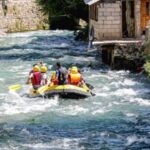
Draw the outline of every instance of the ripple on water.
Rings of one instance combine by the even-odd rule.
[[[143,75],[137,75],[133,74],[128,71],[111,71],[108,67],[104,67],[99,60],[99,57],[96,52],[86,53],[87,46],[85,42],[78,42],[73,40],[73,32],[56,30],[58,31],[44,31],[10,34],[0,38],[0,70],[4,70],[0,74],[0,145],[0,149],[18,149],[25,150],[30,149],[35,150],[44,149],[42,150],[57,149],[78,149],[86,150],[99,149],[121,150],[130,149],[149,149],[150,129],[149,115],[150,111],[149,93],[150,83]],[[16,93],[8,93],[7,89],[9,85],[18,84],[22,84],[24,92],[28,89],[24,84],[27,76],[32,67],[32,65],[43,60],[48,66],[49,70],[48,75],[52,72],[57,61],[63,62],[63,65],[69,68],[72,65],[78,64],[87,82],[95,87],[93,91],[97,96],[81,100],[76,101],[60,99],[56,97],[51,99],[35,98],[28,98],[25,96],[22,97]]]

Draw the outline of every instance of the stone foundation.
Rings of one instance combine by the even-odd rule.
[[[14,32],[27,31],[41,29],[47,29],[48,27],[48,18],[47,16],[43,16],[42,12],[39,11],[40,8],[39,7],[35,2],[35,0],[1,0],[0,3],[0,30],[4,32]]]
[[[134,44],[132,45],[125,45],[115,46],[114,55],[114,68],[117,69],[122,69],[131,70],[136,72],[140,71],[140,70],[142,67],[145,61],[144,52],[145,49],[143,45],[141,44]]]
[[[96,47],[102,51],[102,61],[110,66],[114,69],[120,70],[121,69],[130,70],[136,72],[140,72],[142,68],[144,63],[145,63],[145,46],[141,43],[137,44],[132,44],[116,45],[114,44],[104,45],[100,47],[98,46]]]

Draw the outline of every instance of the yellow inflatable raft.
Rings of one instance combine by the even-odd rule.
[[[94,96],[93,95],[91,91],[85,83],[82,87],[74,86],[76,85],[72,85],[66,84],[68,85],[63,85],[47,86],[48,85],[41,87],[36,91],[32,89],[31,91],[30,89],[30,96],[33,97],[41,96],[48,97],[52,97],[56,95],[60,96],[58,97],[67,98],[76,99],[85,98],[90,96]]]

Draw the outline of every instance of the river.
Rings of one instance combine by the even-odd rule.
[[[133,74],[128,71],[113,71],[101,63],[101,59],[97,52],[93,52],[89,53],[86,51],[87,47],[87,43],[74,41],[73,36],[73,32],[56,30],[57,31],[41,31],[9,34],[0,38],[0,150],[85,150],[150,150],[150,81],[143,75],[137,74]],[[96,95],[96,96],[85,99],[77,100],[67,100],[56,97],[50,99],[38,98],[32,98],[22,97],[16,93],[8,91],[8,86],[15,84],[22,84],[26,90],[25,84],[28,73],[31,69],[33,64],[40,61],[44,61],[49,68],[48,75],[55,69],[55,64],[58,60],[65,66],[77,65],[82,71],[86,81],[95,87],[93,91]]]

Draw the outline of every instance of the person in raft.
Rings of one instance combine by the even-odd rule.
[[[57,74],[56,71],[53,71],[51,76],[50,78],[51,84],[50,82],[49,86],[59,85],[58,84]]]
[[[76,85],[77,86],[81,86],[84,82],[84,81],[80,72],[76,66],[72,66],[74,67],[70,68],[68,76],[68,84]]]
[[[29,84],[31,82],[32,85],[35,91],[36,90],[41,86],[41,76],[40,67],[38,65],[34,65],[32,71],[30,71],[29,76],[27,80],[27,84]]]
[[[58,80],[58,85],[62,85],[66,84],[67,76],[68,72],[66,68],[61,66],[61,65],[58,61],[56,64],[57,69],[56,72],[56,76]]]
[[[48,70],[46,66],[43,65],[43,67],[42,65],[40,71],[41,69],[41,86],[42,86],[46,85],[48,81],[47,78],[47,73],[46,75],[47,70]]]

